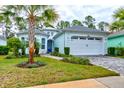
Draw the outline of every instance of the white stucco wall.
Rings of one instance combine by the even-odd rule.
[[[54,48],[57,47],[59,48],[59,52],[62,53],[64,53],[64,34],[61,35],[61,37],[60,35],[58,39],[57,37],[54,41]]]
[[[7,41],[2,39],[0,39],[0,46],[6,46],[7,45]]]
[[[43,52],[43,54],[47,53],[47,41],[48,37],[46,35],[36,34],[35,37],[37,41],[40,45],[39,53],[42,54]],[[21,41],[22,36],[23,37],[28,40],[28,34],[19,34],[21,35],[17,35],[17,39],[18,37]],[[45,49],[42,49],[41,45],[42,47],[42,42],[41,44],[42,40],[42,38],[45,38]],[[28,47],[26,50],[26,54],[30,54],[28,52]]]

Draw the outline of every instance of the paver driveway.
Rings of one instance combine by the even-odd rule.
[[[100,57],[87,57],[90,59],[91,63],[96,65],[101,66],[114,71],[118,73],[121,73],[119,74],[124,76],[124,59],[123,58],[119,58],[104,56]]]

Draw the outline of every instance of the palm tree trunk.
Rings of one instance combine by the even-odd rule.
[[[34,53],[34,47],[35,33],[35,17],[31,15],[29,17],[29,35],[28,33],[29,37],[29,63],[32,63],[30,64],[34,63],[34,57],[33,59]]]

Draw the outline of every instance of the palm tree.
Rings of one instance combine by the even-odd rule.
[[[51,7],[53,6],[38,5],[18,5],[12,6],[14,5],[10,5],[8,6],[4,6],[11,11],[14,11],[16,17],[17,15],[17,17],[20,16],[22,13],[24,16],[28,21],[29,31],[28,30],[29,40],[29,63],[32,63],[30,64],[34,63],[34,61],[33,56],[35,51],[34,47],[35,37],[34,39],[35,33],[35,29],[36,25],[42,22],[42,23],[49,22],[47,23],[52,23],[56,21],[57,21],[57,20],[59,17],[55,10]],[[35,20],[38,18],[39,18],[39,20]]]
[[[105,31],[106,29],[109,25],[107,22],[102,21],[98,23],[98,27],[101,31]]]
[[[97,28],[95,26],[95,17],[94,19],[93,17],[89,15],[85,17],[85,21],[82,22],[88,27],[93,29]]]
[[[17,16],[15,17],[14,18],[14,19],[16,23],[15,24],[19,30],[22,30],[27,28],[27,22],[28,24],[27,20],[26,20],[22,17]]]
[[[117,20],[124,20],[124,8],[120,8],[118,9],[114,12],[113,17]]]
[[[110,28],[111,31],[116,31],[116,32],[124,29],[124,21],[113,21],[115,22],[111,23]]]
[[[16,14],[10,11],[4,7],[1,9],[0,18],[0,22],[4,23],[6,25],[4,25],[6,29],[5,29],[4,33],[6,38],[7,38],[10,32],[10,28],[12,27],[12,16],[14,16]]]
[[[113,15],[114,20],[115,21],[111,23],[110,28],[111,31],[119,31],[124,29],[124,8],[120,8],[116,10]]]
[[[80,21],[75,19],[76,20],[73,20],[71,25],[74,26],[83,26],[83,25]]]

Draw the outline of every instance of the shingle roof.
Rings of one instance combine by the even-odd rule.
[[[55,35],[54,38],[56,38],[62,34],[65,32],[63,31],[70,31],[70,32],[74,31],[78,32],[76,31],[83,32],[89,32],[98,33],[102,33],[109,34],[109,32],[105,31],[98,30],[96,29],[92,29],[87,27],[81,26],[71,26],[73,27],[64,28],[66,29],[61,29],[61,32]]]
[[[60,30],[56,29],[43,29],[40,31],[51,31],[60,32]]]
[[[35,34],[39,34],[46,35],[48,36],[49,35],[45,33],[45,32],[37,30],[35,30]],[[16,35],[23,34],[28,34],[28,31],[21,31],[15,34],[18,34]]]
[[[69,27],[61,30],[64,31],[77,31],[90,32],[95,32],[108,33],[108,32],[95,29],[93,29],[83,26],[71,26],[73,27]]]

